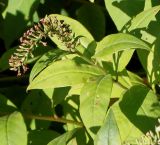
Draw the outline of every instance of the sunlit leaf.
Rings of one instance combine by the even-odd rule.
[[[97,67],[86,64],[81,64],[77,62],[74,60],[62,60],[54,63],[53,63],[41,72],[30,84],[28,88],[28,90],[33,89],[41,89],[50,88],[63,87],[70,86],[78,84],[85,83],[89,78],[93,78],[104,74],[104,72],[98,68]]]
[[[119,131],[116,120],[115,119],[114,114],[111,109],[108,114],[104,124],[102,126],[98,132],[95,140],[95,144],[93,145],[121,145],[121,140]]]
[[[112,87],[112,79],[110,75],[106,75],[106,76],[100,78],[94,81],[93,81],[86,83],[82,89],[80,97],[80,113],[82,120],[90,135],[94,138],[94,136],[103,122],[107,111],[111,95]]]
[[[14,113],[4,116],[0,117],[0,140],[2,145],[26,145],[27,143],[27,132],[26,128],[25,123],[22,116],[19,112],[14,112]]]
[[[112,111],[119,131],[121,142],[127,141],[125,142],[135,141],[138,137],[139,139],[142,134],[144,134],[150,130],[154,129],[155,124],[157,121],[157,119],[160,115],[160,106],[158,102],[157,96],[150,90],[146,87],[141,85],[137,85],[132,87],[127,91],[126,92],[120,100],[120,101],[114,104],[110,109],[111,113]],[[104,131],[101,138],[106,135],[108,134],[108,130],[104,127]],[[110,129],[109,132],[111,131],[112,133],[112,129]],[[108,142],[106,139],[106,143]],[[104,144],[105,145],[105,141]]]
[[[125,50],[133,49],[137,49],[137,48],[146,50],[150,51],[150,48],[146,43],[139,39],[131,35],[122,33],[117,33],[119,34],[112,34],[108,36],[106,36],[103,40],[99,42],[96,49],[96,53],[94,57],[96,57],[103,60],[103,59],[107,58],[108,55],[113,54],[120,51]]]
[[[33,67],[31,72],[30,75],[30,83],[34,78],[38,73],[39,73],[50,64],[61,57],[63,55],[64,51],[60,50],[52,50],[46,53],[37,61]]]
[[[143,28],[147,27],[150,22],[154,20],[156,20],[155,16],[160,10],[160,6],[156,6],[150,9],[146,9],[148,10],[142,12],[137,15],[136,16],[136,17],[131,20],[131,25],[128,30],[131,31],[139,28]]]

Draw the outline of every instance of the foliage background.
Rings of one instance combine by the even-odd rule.
[[[147,53],[142,50],[134,51],[131,50],[123,54],[123,59],[121,60],[121,66],[118,68],[120,73],[124,68],[140,76],[140,81],[154,89],[157,95],[160,92],[159,87],[159,44],[159,22],[160,18],[158,13],[160,9],[158,6],[160,2],[152,0],[135,0],[131,2],[130,0],[96,0],[94,1],[80,0],[2,0],[0,2],[0,85],[0,111],[1,115],[0,122],[0,130],[2,130],[2,134],[8,134],[9,142],[10,141],[16,145],[24,145],[28,144],[37,145],[45,145],[52,140],[61,134],[65,136],[60,138],[63,142],[59,142],[60,145],[67,140],[74,138],[67,144],[79,144],[77,145],[93,144],[92,135],[88,130],[89,136],[84,129],[76,130],[77,123],[67,124],[59,123],[53,121],[44,121],[44,118],[51,119],[47,116],[64,117],[71,120],[81,121],[77,113],[79,101],[78,96],[69,96],[64,100],[70,89],[69,87],[63,88],[56,88],[54,91],[49,89],[41,90],[36,90],[25,92],[29,83],[29,76],[31,69],[36,61],[45,53],[56,48],[57,47],[51,40],[47,39],[48,47],[38,46],[34,52],[34,58],[28,60],[29,70],[23,77],[16,77],[16,73],[9,70],[8,60],[19,44],[19,39],[23,34],[27,30],[45,16],[51,14],[59,14],[73,18],[82,23],[90,32],[96,41],[100,41],[104,37],[110,34],[119,32],[128,33],[140,38],[149,44],[152,48],[154,52],[153,55]],[[117,118],[123,118],[124,116],[119,112],[114,113],[114,108],[121,108],[123,112],[135,126],[145,133],[150,129],[153,130],[156,119],[151,118],[146,119],[143,115],[139,117],[132,115],[130,117],[129,111],[133,114],[139,109],[138,106],[132,105],[135,96],[142,92],[142,93],[146,94],[141,96],[140,100],[135,103],[141,104],[143,99],[148,98],[142,103],[149,105],[153,105],[148,102],[153,102],[155,108],[158,108],[157,101],[150,97],[156,95],[142,86],[133,86],[130,91],[135,95],[126,94],[119,105],[115,105],[108,115],[112,122],[110,126],[115,126],[116,122],[113,114],[120,114]],[[124,89],[119,89],[118,94],[114,92],[112,95],[115,100]],[[9,130],[16,130],[18,127],[20,131],[10,132],[6,132],[5,123],[9,126]],[[132,130],[130,140],[137,137],[134,129]],[[112,134],[109,136],[118,142],[119,138]],[[9,113],[14,111],[20,111],[24,115],[25,123],[21,114],[17,112],[9,114]],[[120,136],[125,140],[129,134]],[[150,124],[142,124],[146,121],[150,120]],[[72,130],[70,134],[62,134],[66,132]],[[103,130],[97,135],[105,134]],[[140,115],[144,111],[140,109],[139,111]],[[125,126],[121,126],[122,132],[127,131],[122,129]],[[4,145],[6,145],[8,140],[4,140]],[[59,144],[56,141],[51,144]],[[140,12],[142,15],[136,17]],[[128,101],[128,104],[122,104],[127,101]],[[142,12],[145,10],[145,16]],[[77,131],[75,136],[73,132]],[[36,118],[41,115],[40,119]],[[16,123],[18,119],[20,123]],[[128,84],[123,83],[128,87]],[[151,109],[146,107],[146,110]],[[21,138],[16,139],[21,135]],[[109,144],[115,144],[113,142]],[[150,10],[153,6],[154,8]]]

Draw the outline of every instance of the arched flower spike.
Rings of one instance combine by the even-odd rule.
[[[46,47],[47,43],[42,41],[42,39],[45,39],[48,35],[49,34],[57,37],[68,49],[68,51],[74,51],[74,48],[79,44],[78,37],[75,37],[75,35],[70,28],[70,25],[67,24],[63,21],[65,20],[58,20],[57,17],[52,18],[52,19],[48,16],[44,17],[46,18],[41,19],[39,23],[35,25],[26,32],[23,35],[20,39],[21,44],[14,54],[13,54],[9,60],[10,70],[17,71],[17,76],[20,76],[26,72],[28,68],[27,69],[26,60],[30,57],[34,57],[32,53],[36,47],[40,44],[41,44]]]

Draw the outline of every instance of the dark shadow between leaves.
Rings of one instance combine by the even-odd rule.
[[[100,126],[93,126],[95,127],[91,127],[90,130],[92,133],[96,135],[98,131],[100,128]]]
[[[70,89],[72,88],[70,87],[64,87],[60,88],[55,88],[53,94],[52,98],[54,106],[55,105],[60,104],[65,98],[68,94]]]
[[[124,0],[126,1],[123,0],[119,2],[117,1],[119,0],[115,1],[111,4],[114,4],[112,5],[118,8],[125,13],[127,13],[125,14],[131,17],[135,16],[135,14],[137,14],[142,11],[143,11],[144,6],[144,2],[146,1],[140,0],[135,0],[131,2],[130,0]]]

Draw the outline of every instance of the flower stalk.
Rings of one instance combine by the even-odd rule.
[[[78,44],[79,46],[79,36],[77,37],[75,37],[75,35],[72,31],[70,27],[70,25],[65,23],[64,20],[58,20],[56,16],[53,18],[52,19],[48,16],[44,17],[46,18],[41,19],[39,23],[35,25],[26,32],[23,35],[20,39],[20,43],[19,47],[9,60],[10,70],[17,71],[17,76],[20,76],[25,73],[28,69],[26,62],[28,58],[32,58],[34,57],[33,52],[38,45],[40,44],[44,46],[47,46],[47,43],[43,41],[42,40],[49,36],[56,37],[66,46],[67,50],[67,51],[74,52],[75,52],[75,48]]]

